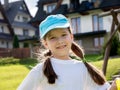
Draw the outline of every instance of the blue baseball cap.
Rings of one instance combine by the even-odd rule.
[[[40,33],[40,37],[41,39],[50,31],[57,28],[65,28],[70,27],[70,24],[68,20],[64,15],[60,14],[55,14],[57,15],[50,15],[44,20],[40,23],[39,27]]]

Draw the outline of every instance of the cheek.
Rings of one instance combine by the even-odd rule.
[[[55,47],[55,43],[53,42],[48,42],[47,45],[49,49]]]
[[[66,38],[66,41],[71,42],[73,42],[73,38],[70,36]]]

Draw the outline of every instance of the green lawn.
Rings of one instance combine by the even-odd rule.
[[[29,72],[29,68],[28,70],[24,65],[10,65],[8,66],[0,66],[0,90],[16,90],[17,87],[23,79],[27,74]]]
[[[119,69],[120,71],[120,58],[115,58],[117,59],[109,59],[108,64],[106,75],[107,80],[110,80],[112,75],[116,74],[118,71]],[[92,62],[92,64],[96,66],[100,69],[102,68],[103,62],[104,61],[95,61],[97,62]]]
[[[11,64],[9,65],[1,65],[0,68],[0,90],[16,90],[16,89],[21,82],[28,73],[30,70],[30,68],[28,66],[32,64],[27,65],[29,64],[25,65],[27,64],[24,65],[24,64],[19,65],[21,64]],[[118,69],[120,69],[120,58],[115,58],[117,59],[110,59],[108,64],[107,73],[107,77],[106,75],[107,80],[110,80],[111,76],[116,73],[117,73]],[[104,61],[99,60],[98,61],[92,62],[90,62],[96,66],[101,69],[103,62]]]

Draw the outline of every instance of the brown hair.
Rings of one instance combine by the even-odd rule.
[[[72,52],[77,56],[83,60],[83,62],[87,69],[91,77],[94,81],[96,83],[99,85],[103,85],[105,82],[106,81],[104,76],[102,72],[95,67],[89,63],[87,63],[84,59],[84,52],[82,48],[74,42],[73,41],[71,48]],[[58,77],[56,73],[55,73],[51,63],[50,58],[52,55],[51,51],[50,50],[43,56],[48,57],[45,62],[44,64],[43,71],[44,75],[47,77],[48,81],[48,83],[53,84],[55,83],[55,81]],[[68,29],[71,34],[71,30],[69,26]],[[43,38],[46,39],[46,36]]]
[[[45,56],[49,56],[48,57],[45,62],[44,64],[43,71],[44,75],[47,77],[48,81],[48,83],[53,84],[55,83],[55,81],[58,77],[56,73],[55,73],[50,60],[50,56],[53,54],[49,51],[45,54]],[[104,75],[96,68],[92,65],[88,63],[85,61],[82,62],[85,64],[85,65],[87,69],[90,74],[91,77],[94,81],[96,83],[99,85],[103,85],[105,82],[106,81]],[[81,48],[74,42],[73,41],[71,48],[71,49],[75,55],[76,55],[83,60],[84,58],[84,53],[82,49],[83,48]]]

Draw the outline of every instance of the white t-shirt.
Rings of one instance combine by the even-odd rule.
[[[58,77],[58,80],[57,78],[55,84],[49,84],[46,77],[44,75],[42,69],[44,63],[41,63],[35,66],[26,77],[20,85],[17,90],[106,90],[110,87],[109,83],[106,82],[104,85],[99,85],[94,82],[90,76],[83,62],[75,60],[61,60],[53,58],[51,58],[51,62],[54,70]]]

